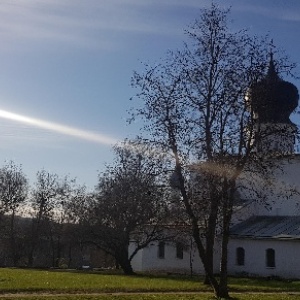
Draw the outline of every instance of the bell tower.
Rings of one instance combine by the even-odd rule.
[[[279,76],[276,70],[273,58],[273,53],[271,53],[269,66],[267,75],[262,80],[251,86],[248,97],[249,105],[254,113],[255,125],[254,131],[255,145],[256,153],[267,154],[289,155],[294,153],[295,141],[297,127],[290,119],[290,114],[297,108],[298,104],[299,96],[297,88],[292,83],[282,80]]]

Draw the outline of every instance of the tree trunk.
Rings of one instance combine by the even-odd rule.
[[[60,267],[61,261],[61,253],[62,251],[61,238],[62,237],[58,236],[57,244],[57,248],[56,263],[56,267]]]
[[[31,247],[28,257],[28,267],[33,267],[33,255],[34,249],[35,248]]]
[[[207,278],[213,289],[215,293],[216,296],[219,290],[219,284],[215,276],[214,275],[212,270],[210,266],[207,261],[206,251],[203,245],[200,237],[199,230],[197,222],[196,222],[192,220],[192,224],[193,236],[195,242],[198,250],[199,256],[203,264]]]
[[[11,220],[10,225],[10,247],[13,263],[14,268],[17,264],[18,260],[18,256],[16,252],[16,246],[15,229],[15,210],[12,210]]]
[[[205,255],[206,257],[206,267],[209,271],[209,273],[213,274],[213,266],[214,256],[213,252],[214,246],[214,242],[215,234],[211,232],[211,230],[208,225],[209,230],[207,230],[206,237]],[[211,284],[208,272],[206,272],[205,275],[204,284],[209,285]]]
[[[225,299],[229,298],[228,283],[228,246],[230,231],[230,223],[232,215],[233,204],[233,200],[235,188],[235,179],[230,181],[224,181],[223,194],[223,205],[222,209],[223,221],[223,225],[222,223],[223,229],[222,237],[221,254],[220,276],[219,289],[218,293],[216,296],[221,298],[225,298]]]
[[[55,252],[55,243],[53,237],[53,233],[51,229],[51,225],[48,226],[50,226],[49,230],[50,234],[50,244],[51,250],[52,262],[52,266],[53,268],[57,267],[57,264]]]
[[[72,246],[71,242],[69,242],[68,249],[68,266],[69,268],[72,267],[72,259],[73,261],[72,256]]]
[[[210,191],[211,199],[211,204],[208,222],[206,233],[206,254],[207,268],[211,271],[209,272],[213,273],[214,265],[214,246],[216,230],[216,227],[218,215],[218,211],[219,201],[215,191],[213,190],[214,191]],[[204,281],[204,284],[210,284],[209,276],[206,274]]]
[[[135,275],[135,273],[132,268],[131,263],[130,264],[129,260],[124,261],[126,260],[122,261],[119,261],[120,266],[124,272],[124,274],[129,275]]]
[[[33,267],[33,262],[34,252],[35,252],[39,237],[40,231],[41,221],[42,217],[43,207],[41,203],[38,214],[36,219],[32,219],[32,224],[31,243],[28,258],[28,265],[29,267]]]
[[[221,298],[225,298],[225,299],[229,298],[228,285],[228,271],[227,267],[228,253],[228,242],[229,238],[228,231],[225,227],[222,237],[221,257],[220,272],[219,290],[216,296]]]
[[[116,260],[118,264],[119,264],[122,269],[124,273],[124,274],[129,275],[134,275],[135,273],[132,268],[131,263],[128,256],[128,249],[121,249],[117,255],[116,253]]]
[[[198,250],[199,256],[203,264],[205,271],[207,277],[210,283],[213,288],[216,295],[219,289],[219,284],[216,278],[213,273],[213,271],[207,260],[207,253],[200,236],[200,231],[198,223],[198,219],[194,213],[192,208],[186,191],[185,184],[182,172],[182,168],[179,157],[176,144],[173,144],[173,152],[175,156],[176,164],[176,170],[179,182],[179,187],[185,208],[186,211],[190,219],[192,227],[192,235]]]
[[[33,267],[33,259],[35,248],[35,246],[36,242],[34,237],[32,235],[31,239],[30,243],[31,241],[31,243],[28,256],[28,267]]]
[[[38,243],[39,235],[39,231],[40,223],[36,224],[34,224],[34,219],[32,225],[32,230],[30,243],[30,247],[28,257],[28,265],[29,267],[33,267],[34,259],[34,254]]]
[[[207,268],[208,268],[210,273],[213,273],[213,254],[210,248],[206,246],[206,254]],[[212,284],[211,283],[210,280],[210,277],[206,271],[205,276],[203,283],[203,284],[208,285]]]

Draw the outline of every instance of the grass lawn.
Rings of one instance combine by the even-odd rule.
[[[34,300],[89,300],[216,300],[213,296],[199,294],[195,295],[144,295],[139,294],[135,295],[72,295],[50,296],[27,296],[13,295],[15,296],[3,297],[1,299]],[[264,295],[260,294],[258,295],[234,295],[232,300],[293,300],[300,299],[298,295]]]
[[[205,286],[199,283],[199,278],[194,278],[173,276],[126,276],[122,274],[106,274],[99,272],[68,271],[16,269],[4,268],[0,270],[0,293],[27,292],[59,292],[63,293],[86,292],[139,292],[182,291],[197,291],[202,290],[211,291],[210,287]]]
[[[23,299],[72,300],[76,299],[81,300],[94,299],[113,300],[115,299],[122,300],[205,300],[214,299],[211,288],[202,284],[200,277],[174,276],[155,276],[151,275],[127,276],[120,274],[111,274],[98,272],[43,270],[14,269],[4,268],[0,270],[0,299]],[[229,286],[232,293],[230,294],[237,300],[287,300],[300,299],[300,295],[293,295],[288,293],[295,292],[300,292],[300,281],[293,281],[289,282],[285,281],[239,278],[231,278]],[[168,292],[170,294],[160,294]]]

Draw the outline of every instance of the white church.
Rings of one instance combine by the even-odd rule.
[[[266,186],[264,178],[256,177],[264,196],[264,200],[255,199],[255,195],[241,191],[242,204],[236,207],[233,215],[230,239],[228,247],[228,274],[235,275],[292,278],[300,279],[300,155],[295,152],[297,126],[289,120],[291,113],[297,108],[299,96],[297,88],[291,83],[283,80],[276,73],[272,57],[268,73],[264,79],[251,88],[249,100],[263,129],[267,130],[277,127],[276,134],[268,136],[257,143],[256,151],[266,151],[278,154],[274,160],[274,164],[280,164],[280,168],[274,168],[273,181],[271,188]],[[176,273],[191,273],[204,274],[204,269],[191,237],[185,237],[185,246],[178,242],[167,241],[153,242],[147,247],[139,251],[132,261],[132,266],[135,271],[148,271]],[[215,272],[218,273],[219,267],[219,254],[215,252]]]

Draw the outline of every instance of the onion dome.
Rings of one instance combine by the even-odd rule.
[[[270,65],[266,77],[257,83],[252,85],[251,89],[249,91],[249,97],[248,101],[257,117],[258,120],[262,123],[291,123],[289,118],[291,113],[296,109],[298,105],[299,95],[296,86],[291,83],[281,79],[275,69],[273,57],[271,53]]]

